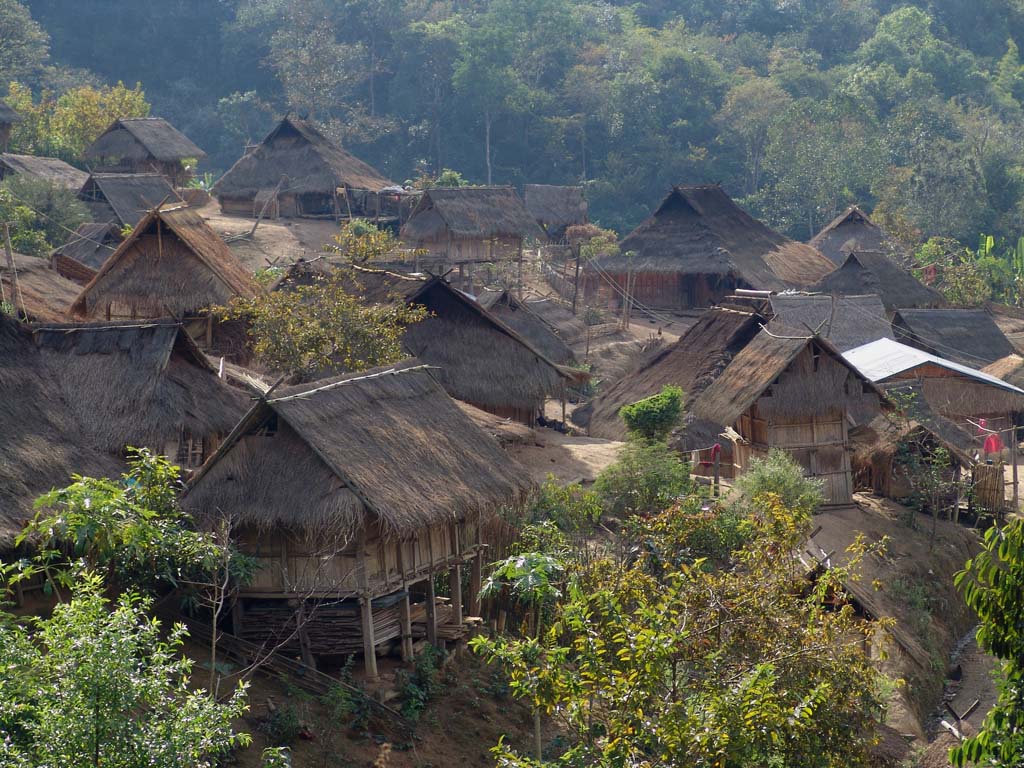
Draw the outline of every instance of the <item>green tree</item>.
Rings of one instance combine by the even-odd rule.
[[[745,194],[752,194],[760,190],[765,156],[770,138],[770,129],[774,122],[791,104],[792,98],[773,80],[768,78],[752,77],[734,86],[726,95],[724,104],[716,118],[722,127],[723,133],[738,143],[745,153],[748,172],[744,187]]]
[[[131,593],[123,594],[113,607],[103,595],[103,581],[87,574],[77,581],[71,601],[57,605],[50,617],[17,620],[6,613],[0,619],[0,754],[7,766],[153,766],[157,768],[213,768],[231,748],[248,744],[248,737],[234,732],[231,723],[246,711],[245,689],[242,685],[223,703],[190,686],[192,663],[181,653],[186,633],[181,625],[174,626],[165,639],[158,622],[147,616],[152,603]]]
[[[673,450],[663,442],[636,439],[628,442],[621,450],[616,462],[601,472],[595,482],[595,490],[602,499],[609,513],[623,517],[643,513],[653,513],[667,508],[693,489],[687,463]]]
[[[681,418],[683,398],[682,388],[666,384],[659,393],[622,407],[618,413],[631,433],[648,440],[666,440]]]
[[[982,552],[967,562],[964,569],[956,575],[955,581],[969,607],[976,612],[981,622],[977,634],[978,644],[1001,661],[998,701],[990,711],[977,735],[968,738],[951,752],[952,764],[958,767],[967,764],[1004,767],[1019,766],[1024,760],[1024,732],[1019,725],[1024,706],[1024,632],[1019,618],[1024,607],[1024,521],[1014,518],[1003,527],[993,526],[984,535]]]
[[[32,212],[32,231],[42,234],[45,250],[51,250],[69,240],[78,226],[91,220],[88,209],[78,198],[76,191],[48,181],[19,176],[12,176],[2,181],[0,197],[5,196],[19,206],[24,206]],[[28,233],[20,232],[16,235],[20,240]],[[31,251],[39,255],[38,249]]]
[[[0,85],[13,81],[38,82],[49,56],[49,48],[50,38],[40,25],[32,17],[28,8],[17,0],[0,0]]]

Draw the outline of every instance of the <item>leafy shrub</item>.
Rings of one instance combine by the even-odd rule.
[[[301,722],[296,708],[290,705],[282,705],[271,713],[261,727],[270,742],[276,746],[287,746],[292,744],[297,740],[302,728]]]
[[[601,499],[597,493],[586,489],[578,483],[563,486],[550,474],[534,496],[530,509],[530,519],[537,521],[550,520],[562,531],[568,534],[587,533],[592,530],[600,518],[602,511]]]
[[[752,502],[767,494],[775,494],[783,506],[794,511],[807,515],[815,513],[824,500],[821,481],[806,477],[803,468],[787,453],[780,449],[771,449],[766,457],[754,459],[747,471],[736,480],[735,485],[747,502]]]
[[[650,440],[665,440],[678,422],[682,411],[683,391],[679,386],[666,385],[659,393],[622,407],[619,413],[630,432]]]
[[[2,186],[10,201],[29,210],[32,215],[29,231],[12,232],[12,238],[23,242],[20,248],[26,248],[23,238],[34,236],[31,247],[36,248],[30,252],[39,256],[67,241],[78,226],[90,220],[88,209],[71,189],[42,180],[13,176],[4,181]],[[41,251],[37,244],[42,241]]]
[[[595,490],[609,513],[625,516],[641,513],[659,513],[671,506],[680,498],[694,490],[687,462],[664,442],[637,440],[628,443],[624,446],[616,463],[603,470],[595,482]]]
[[[411,720],[418,720],[428,703],[437,693],[441,686],[437,675],[442,655],[440,651],[428,644],[417,657],[412,671],[400,670],[396,673],[396,682],[403,697],[402,713]]]

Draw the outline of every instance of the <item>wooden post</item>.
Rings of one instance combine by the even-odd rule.
[[[407,589],[399,605],[399,612],[401,639],[401,653],[403,661],[408,662],[413,662],[413,645],[411,621],[410,598]]]
[[[376,681],[378,677],[375,649],[375,642],[372,611],[372,600],[368,597],[361,597],[359,601],[361,614],[361,626],[363,642],[364,664],[367,680]]]
[[[20,284],[15,263],[9,228],[9,224],[4,222],[4,246],[7,264],[11,272],[11,283],[12,291],[11,304],[14,309],[15,317],[17,314],[17,308],[18,300],[20,297],[24,318],[28,320],[28,314],[23,295],[20,288]]]
[[[714,451],[713,464],[713,492],[715,497],[720,497],[720,477],[721,451]]]
[[[480,593],[482,586],[482,553],[478,550],[474,555],[471,562],[470,580],[469,611],[470,615],[479,616],[481,609]]]
[[[213,315],[211,311],[207,316],[206,331],[205,330],[206,338],[207,353],[212,350],[213,342]]]
[[[520,238],[518,242],[518,298],[522,301],[524,288],[523,283],[523,255],[524,251],[522,238]]]
[[[575,264],[574,287],[572,303],[572,311],[573,315],[577,315],[577,303],[579,287],[580,262],[581,250],[581,243],[577,242],[575,249]]]
[[[961,477],[962,469],[958,461],[956,462],[954,468],[954,473],[953,478],[956,491],[955,504],[952,517],[953,523],[958,523],[959,519],[961,498]]]
[[[1010,460],[1012,464],[1012,512],[1015,514],[1019,513],[1019,487],[1018,464],[1018,444],[1015,420],[1015,415],[1011,413],[1010,420],[1011,424],[1010,435]]]
[[[244,630],[244,615],[243,600],[236,595],[233,601],[231,614],[232,622],[232,632],[235,637],[241,637]]]
[[[426,581],[427,585],[426,592],[426,623],[427,639],[434,647],[438,647],[437,624],[436,597],[435,592],[433,571]]]
[[[316,668],[316,663],[312,652],[311,645],[306,627],[305,601],[301,601],[297,612],[298,636],[303,663],[315,670]]]
[[[462,578],[462,571],[461,564],[457,563],[450,568],[449,575],[449,586],[453,611],[453,623],[457,625],[461,625],[464,619],[463,610]]]

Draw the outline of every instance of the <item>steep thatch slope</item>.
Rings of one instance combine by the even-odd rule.
[[[241,158],[217,181],[212,190],[214,195],[221,198],[251,198],[262,190],[273,190],[284,178],[283,191],[290,194],[318,193],[333,194],[340,186],[358,190],[378,191],[395,184],[374,168],[345,151],[325,136],[310,123],[286,116],[257,147]]]
[[[254,296],[259,289],[247,271],[220,238],[197,213],[183,204],[152,210],[108,259],[75,301],[71,311],[81,318],[97,318],[104,314],[108,306],[115,307],[122,316],[153,318],[172,314],[182,317],[210,306],[227,304],[234,296]]]
[[[923,284],[884,253],[864,251],[850,254],[840,267],[814,285],[812,290],[850,296],[854,295],[877,294],[887,310],[909,307],[937,307],[946,304],[943,296],[937,291]]]
[[[84,184],[78,196],[89,206],[96,221],[116,221],[121,226],[135,227],[149,211],[165,203],[180,202],[180,198],[163,175],[154,174],[93,173]]]
[[[828,339],[842,352],[880,338],[894,338],[892,329],[878,295],[858,296],[846,296],[815,294],[775,294],[769,300],[776,320],[787,326],[813,331]]]
[[[85,158],[122,158],[138,160],[153,159],[164,162],[206,157],[206,153],[163,118],[133,118],[117,120],[82,153]]]
[[[69,309],[80,289],[77,284],[63,277],[51,268],[47,260],[41,258],[15,254],[14,258],[17,271],[18,290],[15,291],[14,273],[8,269],[4,260],[0,258],[0,281],[5,299],[17,309],[18,314],[32,321],[53,322],[65,320]]]
[[[401,231],[401,238],[411,242],[434,240],[448,236],[457,239],[473,239],[505,237],[546,240],[546,234],[540,228],[512,187],[460,187],[456,188],[437,188],[426,190]]]
[[[868,216],[858,206],[850,206],[819,232],[809,243],[837,265],[841,265],[850,253],[868,251],[886,253],[891,253],[896,246],[886,232],[872,222]]]
[[[597,259],[596,264],[607,272],[623,272],[632,267],[635,271],[659,273],[735,276],[751,287],[761,289],[781,289],[786,285],[805,286],[822,279],[834,266],[810,246],[793,241],[770,229],[744,211],[718,186],[675,186],[655,212],[621,242],[619,255]]]
[[[413,360],[402,364],[283,390],[251,412],[237,440],[225,444],[196,477],[184,500],[189,509],[238,513],[240,523],[266,528],[279,525],[301,531],[350,530],[360,524],[367,510],[377,517],[389,533],[407,534],[428,525],[494,513],[502,506],[518,502],[530,485],[525,472],[464,414],[434,380],[431,372]],[[277,417],[277,434],[263,437],[254,433],[274,413]],[[275,466],[280,462],[278,474],[258,476],[251,468]]]
[[[944,358],[975,368],[980,368],[1013,353],[1015,349],[987,311],[983,309],[965,309],[942,308],[938,309],[899,309],[893,320],[897,340]]]
[[[0,155],[0,178],[10,175],[14,175],[45,182],[76,191],[80,190],[88,177],[88,173],[76,168],[61,160],[54,158],[4,153]]]

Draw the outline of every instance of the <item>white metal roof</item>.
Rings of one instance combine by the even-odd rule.
[[[852,349],[844,354],[844,358],[867,378],[875,383],[883,381],[897,374],[928,364],[936,365],[958,373],[981,382],[1016,393],[1024,394],[1024,390],[1016,387],[996,377],[973,368],[956,363],[890,339],[883,338]]]

